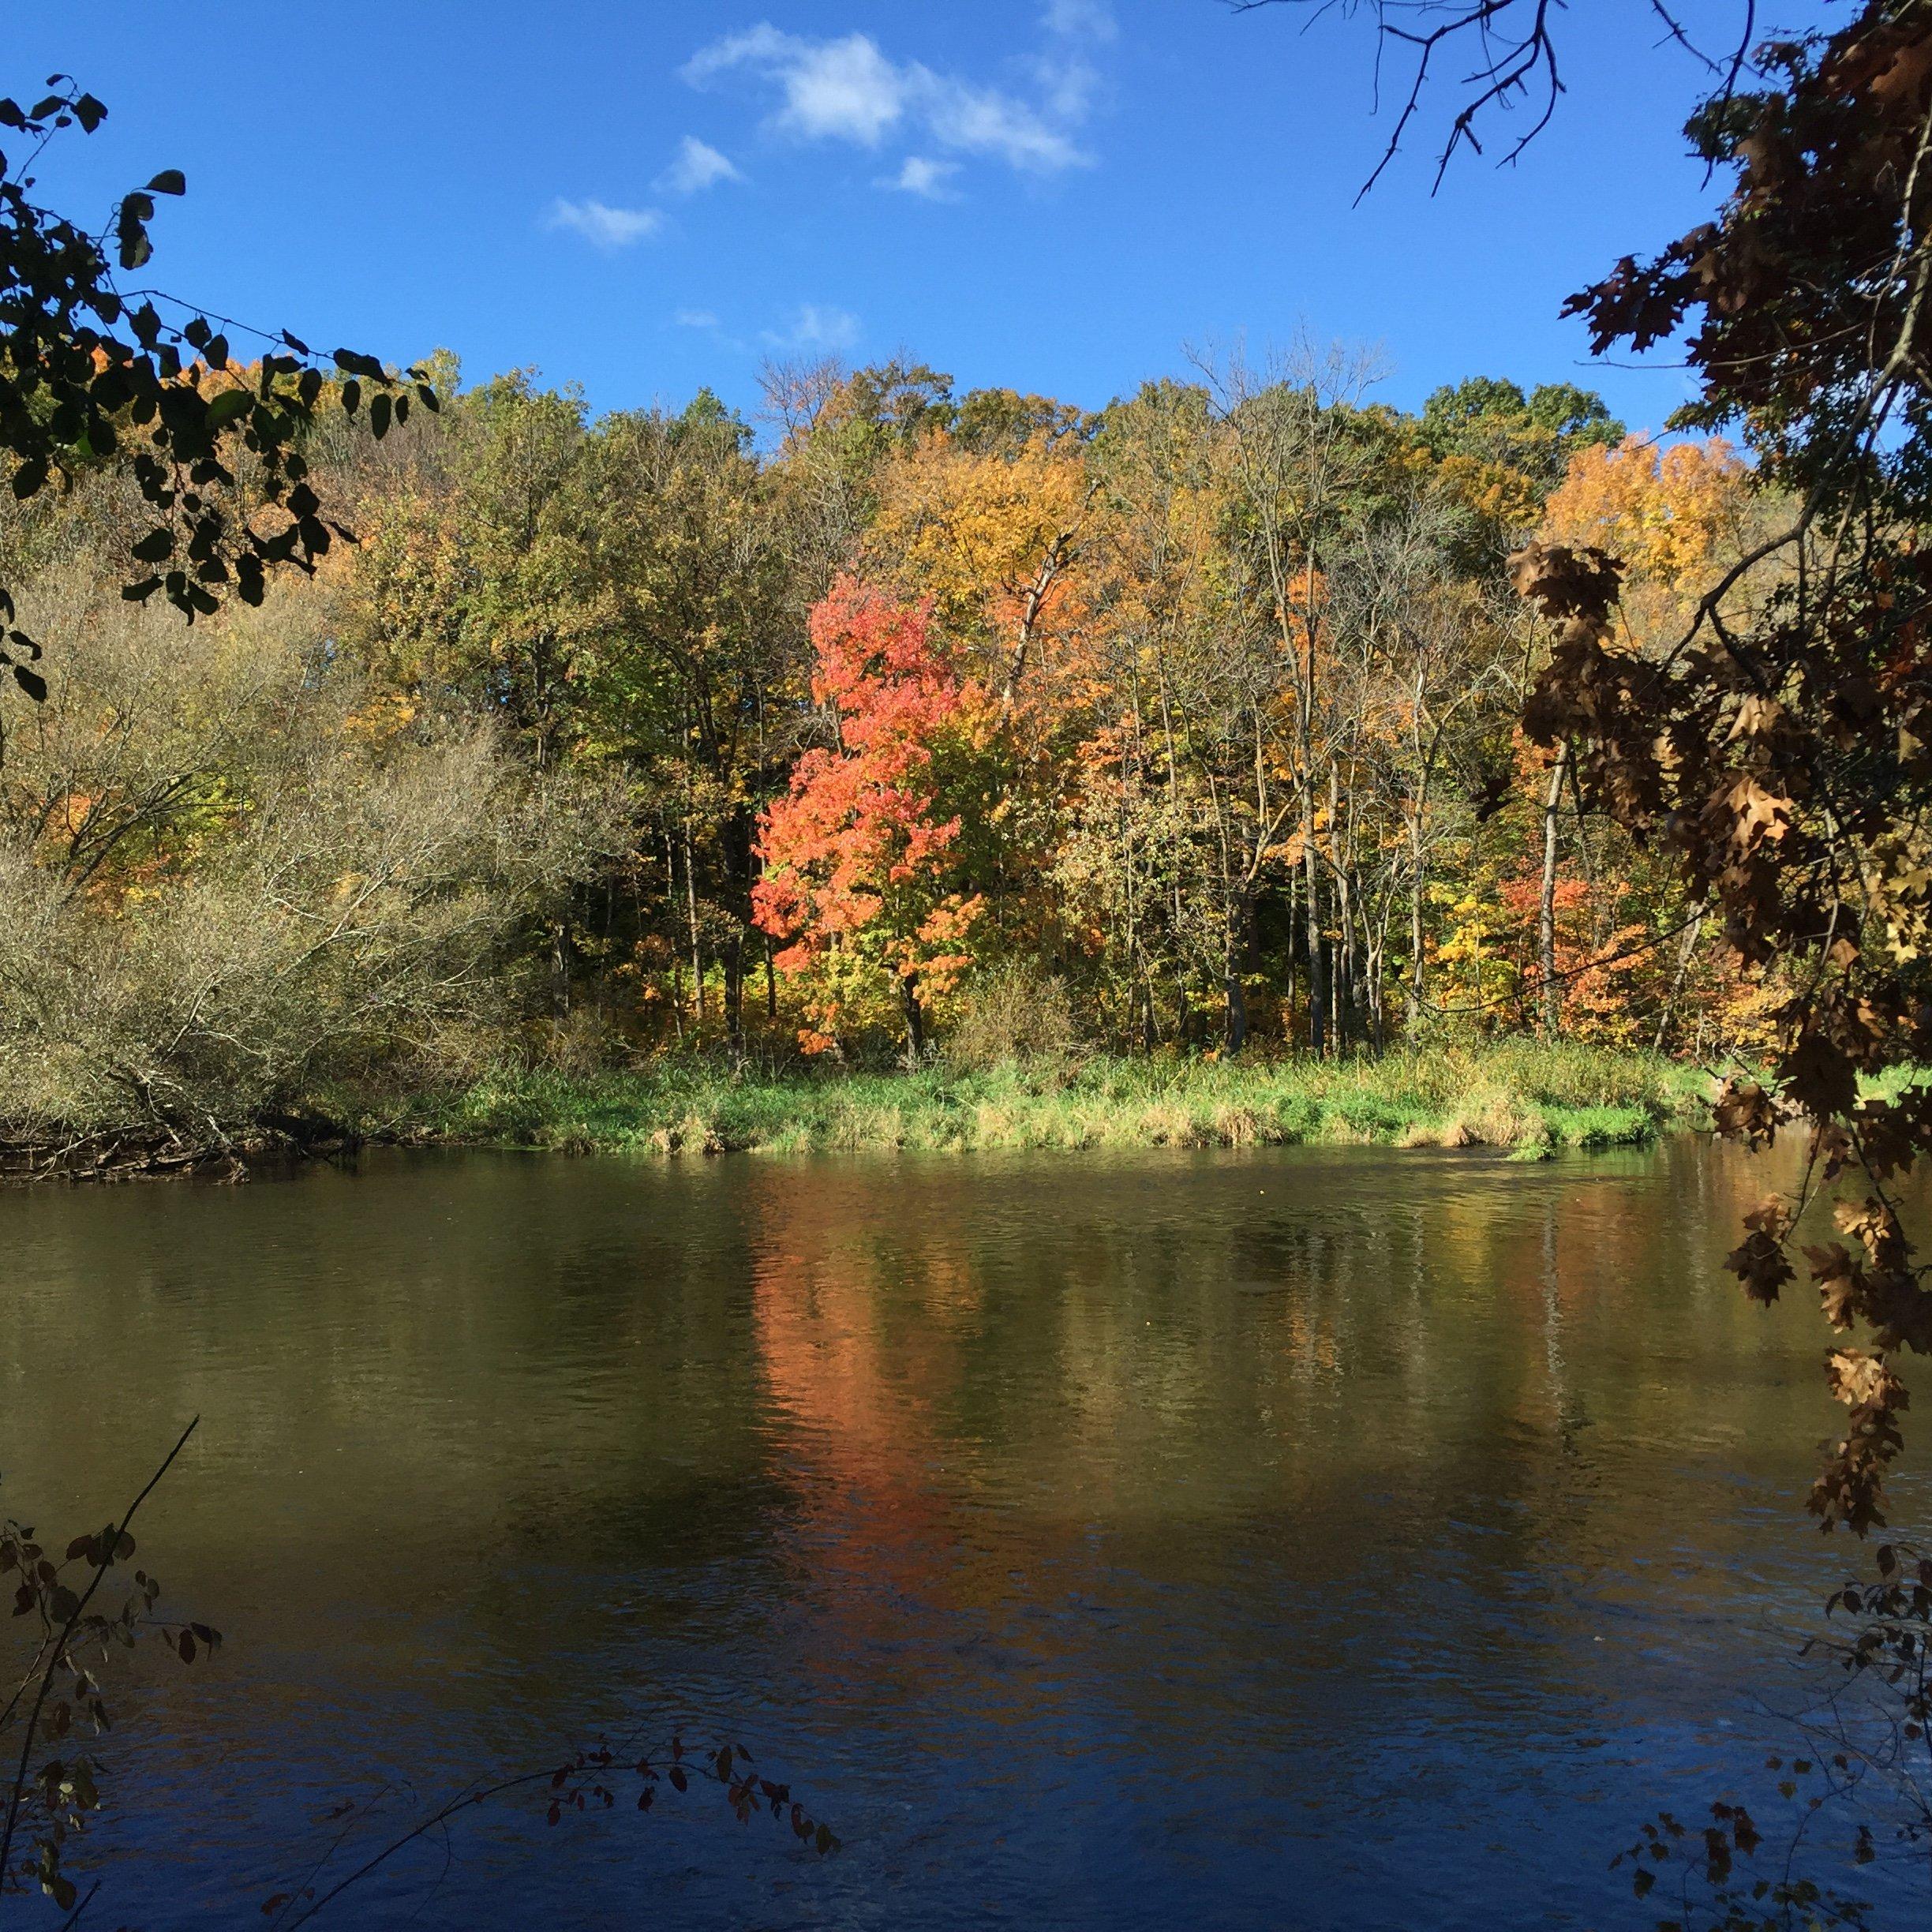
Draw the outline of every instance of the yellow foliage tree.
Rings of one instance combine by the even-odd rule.
[[[1092,495],[1079,451],[1037,436],[1012,456],[964,449],[942,432],[927,437],[887,463],[880,477],[878,507],[866,545],[875,568],[896,579],[911,594],[929,598],[941,625],[987,653],[986,683],[1009,710],[1017,699],[1023,681],[1076,620],[1080,605],[1075,564]]]

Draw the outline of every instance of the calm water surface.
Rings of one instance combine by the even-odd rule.
[[[840,1830],[848,1848],[826,1863],[696,1797],[545,1826],[536,1803],[477,1818],[343,1906],[343,1923],[489,1928],[629,1923],[663,1911],[683,1928],[1021,1925],[1478,1928],[1646,1923],[1608,1859],[1660,1803],[1692,1813],[1791,1739],[1772,1710],[1795,1701],[1789,1644],[1846,1559],[1806,1526],[1797,1503],[1834,1409],[1822,1394],[1815,1314],[1747,1309],[1714,1266],[1766,1178],[1735,1155],[1687,1139],[1651,1153],[1518,1167],[1488,1156],[1368,1150],[641,1164],[514,1156],[397,1157],[234,1189],[182,1186],[0,1196],[0,1505],[61,1532],[104,1519],[197,1410],[202,1429],[147,1512],[140,1544],[176,1603],[227,1631],[212,1669],[154,1670],[129,1701],[96,1916],[152,1927],[264,1925],[259,1903],[326,1850],[329,1807],[388,1785],[383,1819],[600,1726],[741,1737]]]

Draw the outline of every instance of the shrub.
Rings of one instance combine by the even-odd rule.
[[[14,732],[0,777],[0,894],[11,911],[0,927],[0,1125],[25,1141],[136,1128],[204,1144],[243,1138],[267,1114],[295,1112],[328,1084],[389,1072],[459,1077],[482,1061],[480,1037],[518,1017],[521,942],[611,836],[595,799],[537,784],[515,766],[488,723],[459,717],[372,728],[358,713],[359,686],[327,653],[327,599],[309,593],[199,625],[192,644],[171,620],[80,585],[43,593],[66,604],[62,672],[28,729]]]
[[[964,1070],[981,1070],[1035,1061],[1064,1061],[1076,1044],[1071,1004],[1064,981],[1028,964],[1014,961],[975,973],[955,1002],[953,1022],[945,1046],[945,1058],[953,1066]]]

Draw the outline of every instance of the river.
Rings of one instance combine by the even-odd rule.
[[[706,1791],[545,1822],[543,1796],[507,1800],[417,1844],[320,1923],[489,1928],[675,1922],[682,1928],[1024,1926],[1410,1928],[1648,1925],[1610,1858],[1661,1804],[1693,1818],[1727,1790],[1758,1800],[1805,1675],[1789,1653],[1852,1552],[1819,1537],[1799,1507],[1819,1438],[1834,1426],[1808,1294],[1768,1313],[1747,1307],[1717,1264],[1765,1178],[1736,1153],[1686,1136],[1652,1151],[1517,1166],[1488,1154],[1367,1149],[713,1162],[391,1154],[238,1188],[182,1185],[2,1196],[1,1508],[66,1536],[107,1518],[193,1413],[202,1424],[138,1526],[166,1600],[226,1632],[213,1664],[140,1667],[108,1750],[110,1810],[73,1866],[103,1879],[102,1924],[264,1926],[260,1904],[324,1856],[337,1803],[386,1792],[325,1873],[476,1775],[539,1762],[593,1732],[741,1740],[841,1833],[844,1848],[822,1861],[768,1819],[740,1826]]]

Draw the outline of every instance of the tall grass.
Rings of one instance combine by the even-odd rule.
[[[1104,1058],[963,1072],[936,1068],[899,1073],[826,1073],[769,1078],[691,1063],[579,1077],[504,1069],[455,1093],[416,1096],[369,1125],[423,1139],[576,1150],[631,1150],[668,1155],[755,1150],[776,1153],[897,1148],[929,1151],[1276,1144],[1312,1141],[1506,1148],[1528,1158],[1563,1148],[1636,1144],[1698,1111],[1703,1083],[1697,1074],[1645,1054],[1526,1041],[1332,1062],[1305,1060],[1218,1061]]]

